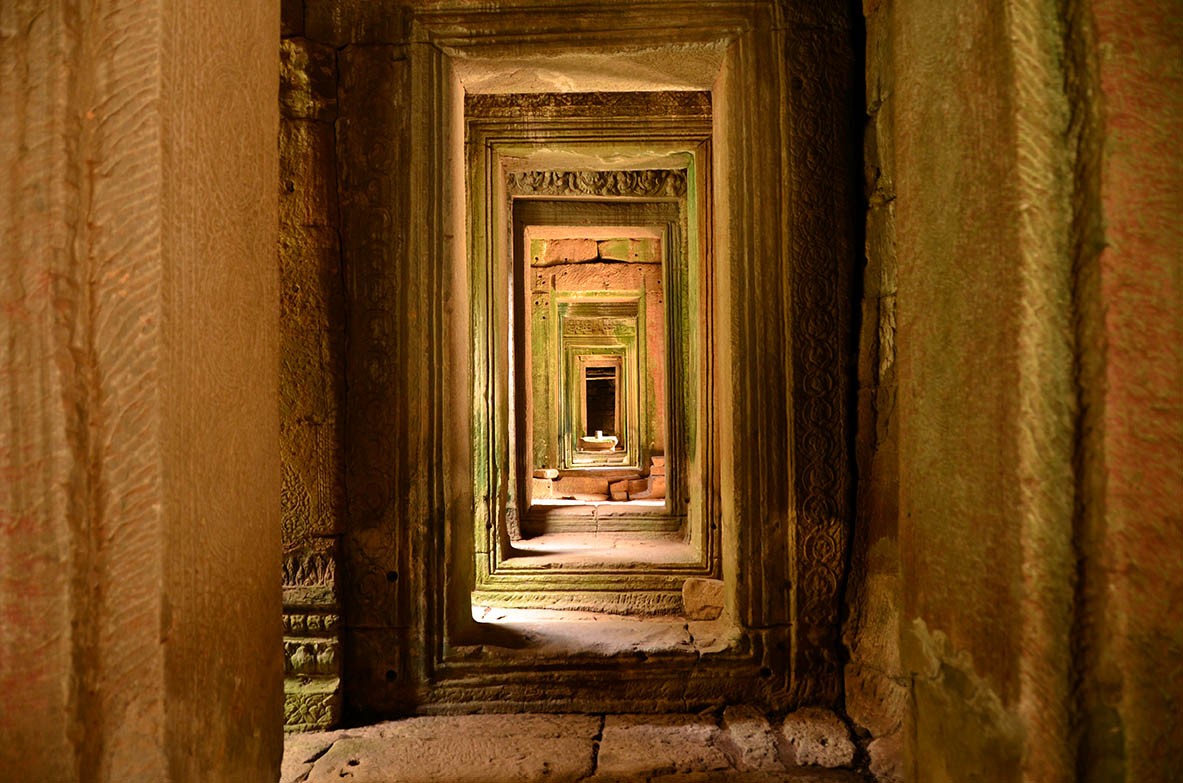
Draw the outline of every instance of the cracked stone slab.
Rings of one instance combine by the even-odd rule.
[[[306,783],[391,783],[423,783],[445,781],[452,783],[523,783],[527,781],[573,782],[592,774],[593,741],[601,726],[599,717],[571,715],[468,715],[412,718],[350,731],[339,739],[313,764]]]
[[[717,744],[720,731],[713,719],[692,715],[608,715],[605,720],[594,781],[600,783],[643,780],[657,776],[678,773],[707,772],[730,769],[730,762]]]

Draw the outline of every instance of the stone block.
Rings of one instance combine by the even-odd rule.
[[[593,739],[600,725],[597,717],[573,715],[467,715],[457,716],[413,718],[354,729],[337,739],[323,756],[317,760],[307,778],[308,783],[347,780],[357,783],[383,783],[387,781],[446,781],[450,783],[484,783],[488,781],[528,781],[543,780],[566,783],[584,779],[592,773]]]
[[[731,765],[723,752],[716,744],[720,730],[711,719],[690,715],[608,715],[605,719],[599,751],[596,780],[623,781],[643,780],[658,774],[687,773],[729,769]]]
[[[552,480],[559,477],[559,470],[552,468],[541,468],[533,471],[533,477],[537,479],[545,479]]]
[[[340,626],[340,619],[338,614],[332,611],[299,609],[285,610],[283,617],[285,637],[305,637],[322,638],[335,637]]]
[[[693,577],[687,579],[683,584],[682,591],[683,613],[687,618],[695,620],[710,620],[718,618],[724,609],[725,592],[723,580]]]
[[[295,606],[313,606],[331,608],[337,606],[334,595],[338,554],[337,538],[313,538],[307,545],[290,549],[284,553],[282,567],[283,602],[285,609]]]
[[[285,637],[284,642],[285,675],[289,677],[340,676],[340,658],[337,638]]]
[[[300,329],[343,330],[345,317],[344,296],[340,265],[340,252],[337,230],[329,226],[302,226],[289,224],[281,227],[279,249],[281,294],[280,298],[281,330]]]
[[[294,328],[288,325],[281,331],[280,348],[280,381],[279,385],[281,422],[285,427],[300,422],[324,423],[334,417],[338,409],[338,390],[336,378],[341,372],[337,363],[342,360],[337,352],[339,335],[316,328]]]
[[[369,0],[305,0],[304,19],[305,36],[336,48],[352,44],[401,44],[407,39],[406,30],[409,6],[398,3],[386,3]]]
[[[542,248],[541,263],[545,265],[577,262],[597,259],[598,253],[597,243],[593,240],[586,239],[553,239],[542,242]]]
[[[873,737],[879,737],[897,731],[901,725],[906,709],[907,690],[902,684],[874,669],[852,663],[845,668],[846,710],[852,721],[870,732]]]
[[[889,735],[873,739],[867,746],[867,753],[869,757],[869,769],[877,783],[904,783],[904,773],[903,733],[898,731]]]
[[[641,263],[661,263],[661,252],[659,239],[654,238],[642,238],[638,239],[619,239],[598,241],[598,254],[601,259]]]
[[[337,184],[334,128],[330,124],[298,119],[280,121],[280,225],[312,226],[337,226]]]
[[[281,116],[288,119],[301,119],[332,122],[337,115],[337,78],[336,51],[330,47],[302,38],[286,38],[281,41],[280,58],[280,106]]]
[[[833,768],[850,766],[854,761],[855,748],[846,725],[832,711],[822,708],[812,707],[799,710],[785,717],[778,736],[778,743],[782,761],[787,765],[799,766],[812,765]]]
[[[283,421],[280,429],[282,542],[287,551],[310,544],[313,540],[340,532],[344,514],[344,468],[338,423],[332,420],[324,423]]]
[[[610,484],[610,495],[612,500],[617,501],[627,501],[629,498],[628,481],[618,481]]]
[[[280,783],[304,783],[314,763],[344,733],[333,731],[304,731],[291,733],[285,738],[283,759]]]
[[[553,481],[546,478],[531,478],[532,488],[531,492],[534,499],[548,499],[553,497]]]
[[[337,677],[311,677],[289,676],[284,681],[284,726],[287,731],[304,731],[330,728],[339,721],[341,704],[340,681]]]
[[[656,475],[644,480],[645,482],[645,488],[638,492],[633,492],[630,481],[630,497],[634,499],[642,499],[653,500],[665,498],[667,490],[667,482],[664,475]]]
[[[301,36],[304,32],[304,0],[281,0],[280,14],[281,18],[281,37]]]
[[[594,477],[576,476],[566,476],[553,481],[553,496],[559,498],[567,498],[582,495],[603,495],[606,499],[609,494],[609,480]]]
[[[651,458],[651,466],[649,471],[651,476],[662,476],[666,475],[665,457],[663,456]]]
[[[607,263],[592,261],[586,261],[581,263],[559,264],[549,267],[556,290],[564,291],[613,290],[637,290],[643,286],[648,290],[655,290],[659,287],[660,268],[649,265]]]
[[[742,771],[766,771],[783,769],[777,754],[775,735],[766,717],[751,705],[728,706],[724,711],[722,725],[723,731],[721,744],[732,760],[735,767]]]

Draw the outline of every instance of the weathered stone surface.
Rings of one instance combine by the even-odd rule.
[[[339,678],[331,676],[292,675],[284,679],[284,725],[287,731],[305,731],[329,728],[339,720],[341,708],[341,690]]]
[[[280,125],[280,219],[282,223],[299,226],[312,225],[337,225],[337,185],[335,135],[333,125],[309,120],[285,120]]]
[[[285,435],[297,436],[295,425],[302,423],[326,424],[337,415],[338,381],[333,372],[334,363],[340,359],[335,350],[339,344],[338,335],[319,329],[293,325],[282,330],[280,366],[281,376],[280,395]],[[308,432],[304,436],[314,438],[316,433]],[[293,442],[292,449],[300,448]]]
[[[342,464],[337,422],[330,420],[322,422],[304,421],[284,424],[281,429],[281,512],[284,548],[288,551],[311,545],[316,539],[340,533],[344,506],[344,468]]]
[[[655,475],[647,478],[642,481],[642,485],[636,490],[633,489],[633,482],[629,482],[629,494],[631,499],[647,499],[652,500],[665,498],[667,491],[667,481],[665,475]]]
[[[753,707],[745,705],[727,707],[724,711],[722,723],[723,731],[720,743],[736,768],[743,771],[758,771],[779,770],[783,768],[778,758],[775,735],[765,715]]]
[[[285,741],[280,783],[303,783],[314,762],[344,733],[339,731],[323,732],[308,731],[288,734]]]
[[[725,598],[725,586],[722,580],[693,577],[686,580],[683,584],[682,592],[683,612],[687,618],[697,620],[710,620],[719,617],[723,610]]]
[[[704,717],[676,715],[608,715],[605,719],[600,745],[595,781],[632,781],[664,773],[682,773],[729,769],[730,765],[726,755],[715,745],[720,730],[713,721]]]
[[[640,239],[627,239],[605,240],[598,242],[598,254],[601,259],[643,263],[661,263],[661,243],[657,238],[642,238]]]
[[[823,708],[804,708],[786,716],[780,729],[778,739],[782,762],[791,765],[814,765],[832,768],[849,766],[853,763],[855,748],[846,725],[832,712]]]
[[[869,742],[866,749],[869,757],[869,769],[879,783],[903,783],[905,778],[903,744],[904,734],[901,729],[896,732],[877,737]]]
[[[828,770],[814,767],[784,770],[780,771],[744,772],[733,770],[664,775],[659,775],[648,778],[646,783],[865,783],[865,777],[848,770]]]
[[[280,110],[284,119],[300,119],[331,122],[336,118],[337,95],[336,51],[330,47],[302,38],[285,38],[280,45]]]
[[[544,242],[541,262],[545,264],[578,262],[597,258],[598,252],[597,244],[594,240],[582,239],[552,239]]]
[[[276,171],[277,1],[213,0],[202,5],[105,1],[81,4],[15,0],[0,7],[0,426],[0,776],[12,781],[124,781],[275,780],[279,764],[278,548]]]
[[[553,491],[554,483],[551,479],[543,478],[532,478],[532,497],[535,499],[548,499],[553,497]]]
[[[289,676],[335,676],[340,674],[340,661],[338,649],[338,642],[336,638],[320,638],[304,637],[300,638],[284,637],[285,674]]]
[[[897,731],[906,712],[907,691],[904,684],[874,669],[852,663],[845,668],[845,685],[847,697],[847,713],[853,722],[869,731],[873,737],[878,737]]]
[[[415,718],[353,730],[337,739],[326,753],[316,761],[307,779],[308,783],[336,783],[343,778],[360,783],[424,783],[442,781],[453,783],[476,783],[528,781],[574,782],[592,773],[592,741],[601,724],[597,717],[545,715],[471,715],[450,717]]]
[[[396,44],[405,42],[406,6],[401,3],[376,3],[369,0],[304,0],[304,32],[307,37],[333,47],[340,47],[350,44]]]
[[[281,0],[280,9],[281,37],[287,37],[304,35],[304,0]]]
[[[281,311],[283,318],[281,326],[284,330],[315,329],[338,331],[343,328],[344,302],[340,263],[340,252],[337,230],[326,222],[315,226],[288,224],[282,226],[279,248],[281,283]]]
[[[609,492],[608,480],[594,477],[572,476],[566,476],[553,481],[552,495],[559,498],[590,494],[607,496]]]

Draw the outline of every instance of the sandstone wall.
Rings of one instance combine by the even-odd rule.
[[[863,367],[860,424],[861,523],[852,588],[847,704],[852,718],[876,735],[892,729],[865,671],[895,675],[892,644],[867,645],[894,622],[890,602],[879,599],[899,579],[900,670],[908,687],[903,769],[908,780],[1167,780],[1179,766],[1178,686],[1181,570],[1177,556],[1181,541],[1180,306],[1180,164],[1166,140],[1180,132],[1180,22],[1163,3],[1126,1],[928,4],[898,1],[868,4],[868,163],[880,162],[871,179],[863,356],[882,371],[876,379]],[[895,335],[896,405],[867,407],[893,385],[884,369],[884,342]],[[879,281],[899,258],[893,331]],[[898,518],[882,492],[892,487],[895,459],[898,463]],[[879,322],[877,352],[869,323]],[[894,192],[886,212],[876,203]]]
[[[1077,638],[1081,682],[1078,767],[1083,781],[1163,781],[1176,778],[1183,760],[1183,566],[1183,326],[1183,160],[1177,145],[1183,134],[1183,17],[1177,4],[1162,0],[1083,0],[1070,4],[1070,88],[1074,101],[1073,128],[1077,145],[1074,242],[1082,414],[1078,457],[1080,512],[1078,531],[1081,559]]]
[[[280,243],[280,447],[283,478],[281,496],[284,595],[285,723],[290,728],[328,727],[340,716],[339,612],[336,588],[337,554],[345,503],[342,427],[343,416],[345,323],[337,195],[337,52],[333,47],[304,36],[303,2],[284,2],[280,62]]]
[[[105,0],[84,5],[20,1],[0,6],[0,253],[1,343],[0,428],[0,693],[0,766],[9,780],[87,780],[257,781],[277,778],[281,756],[278,557],[277,354],[275,33],[279,9],[272,3],[208,2],[198,6]]]

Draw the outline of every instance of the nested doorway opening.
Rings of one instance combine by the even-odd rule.
[[[836,698],[840,688],[837,634],[846,528],[845,379],[851,246],[842,224],[845,132],[841,87],[846,38],[815,46],[816,29],[785,18],[781,4],[694,3],[582,6],[560,17],[430,5],[408,11],[414,42],[376,63],[389,70],[407,102],[389,117],[406,129],[389,145],[366,146],[393,198],[366,172],[350,196],[378,228],[358,252],[372,262],[350,291],[352,361],[348,364],[350,524],[344,542],[346,700],[355,715],[413,711],[555,709],[634,711],[693,709],[725,699],[781,707]],[[696,526],[694,471],[688,471],[687,541],[701,535],[705,560],[651,564],[636,577],[683,586],[689,570],[719,568],[722,613],[735,632],[708,650],[680,649],[646,655],[581,647],[559,655],[524,648],[503,626],[473,621],[473,595],[511,580],[535,585],[517,595],[601,585],[624,598],[663,591],[621,590],[610,568],[533,568],[513,553],[508,517],[510,482],[492,480],[499,470],[509,471],[515,444],[494,425],[507,418],[512,374],[489,371],[504,340],[478,339],[477,321],[509,324],[509,276],[487,280],[475,274],[474,262],[511,235],[508,192],[485,198],[476,190],[503,187],[504,177],[469,176],[503,140],[506,159],[525,159],[515,171],[564,173],[681,170],[704,183],[687,190],[712,228],[709,266],[711,346],[703,354],[713,386],[694,405],[707,408],[701,524]],[[600,93],[613,112],[644,95],[710,92],[709,150],[687,145],[684,121],[658,129],[623,110],[608,142],[586,135],[589,118],[569,117],[549,135],[513,136],[525,108],[550,117],[565,112],[562,94]],[[476,143],[464,109],[467,98],[505,102],[504,112],[490,118]],[[349,120],[365,126],[369,110]],[[580,154],[604,158],[592,166]]]
[[[474,428],[474,475],[487,474],[488,518],[474,530],[475,579],[471,598],[477,622],[510,622],[518,610],[588,611],[641,618],[680,615],[686,579],[716,579],[720,573],[717,520],[712,520],[709,408],[702,403],[711,395],[710,202],[710,97],[706,92],[675,94],[570,94],[546,96],[469,96],[465,102],[467,182],[473,300],[472,342],[480,373],[473,376],[474,405],[486,426]]]

